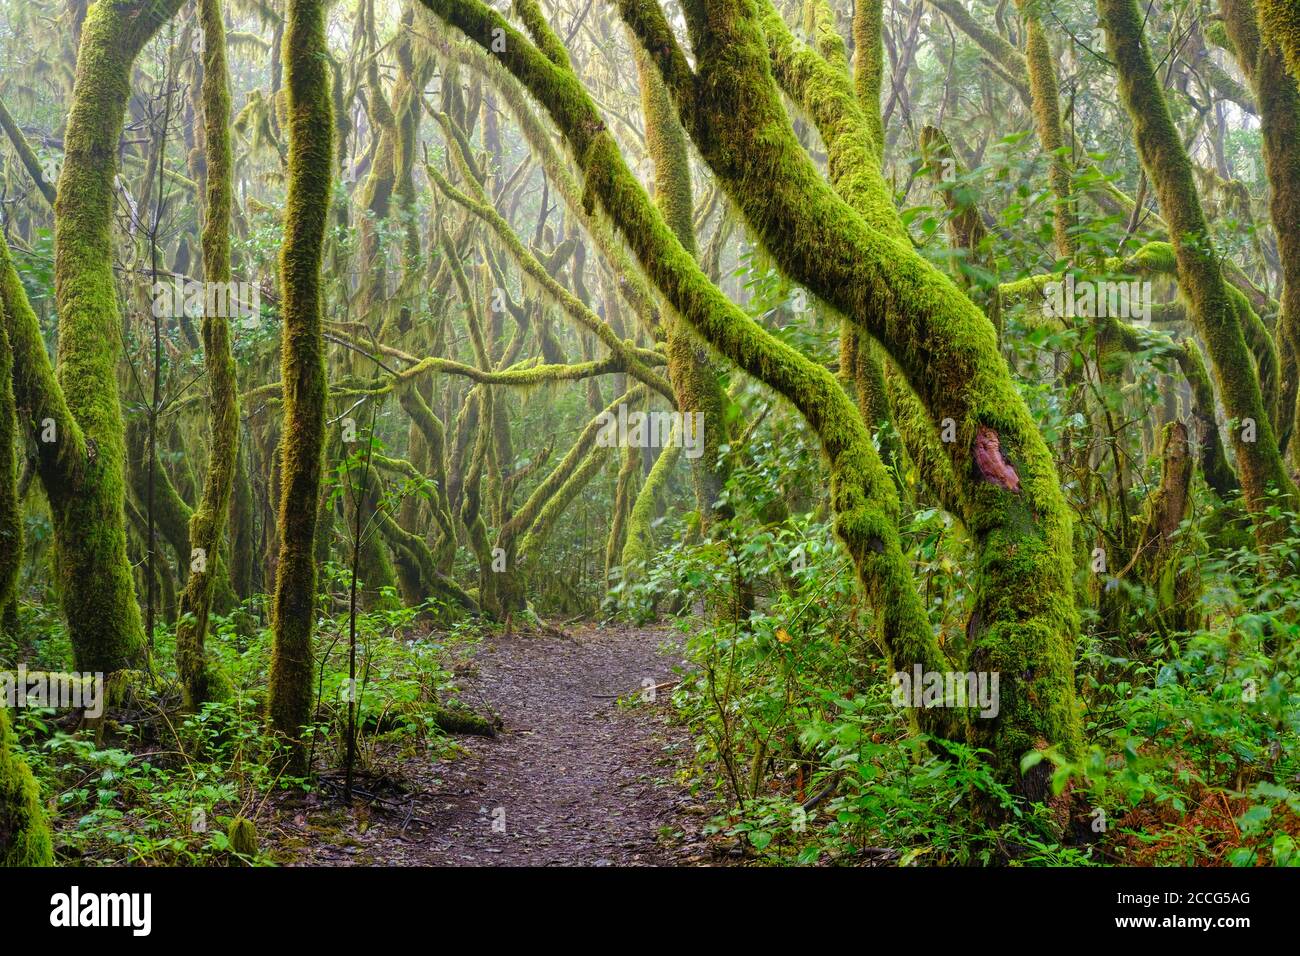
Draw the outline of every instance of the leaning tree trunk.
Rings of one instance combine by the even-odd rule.
[[[1078,746],[1079,726],[1073,703],[1073,646],[1078,626],[1072,586],[1071,521],[1051,456],[1000,354],[992,325],[954,284],[912,249],[885,181],[874,164],[853,159],[875,154],[867,123],[848,79],[830,80],[817,53],[772,50],[782,79],[820,128],[830,151],[831,189],[795,139],[768,65],[768,45],[776,38],[789,50],[788,33],[768,3],[716,2],[688,13],[696,70],[692,70],[656,4],[620,0],[620,9],[653,54],[702,155],[786,274],[803,284],[882,344],[930,415],[931,431],[950,418],[957,439],[942,445],[959,485],[963,521],[977,544],[972,610],[968,623],[972,670],[1000,673],[1001,710],[994,719],[972,723],[973,740],[993,751],[1001,769],[1025,795],[1050,797],[1046,766],[1019,780],[1019,758],[1027,751],[1055,744],[1068,753]]]
[[[180,618],[177,627],[177,666],[187,707],[193,709],[209,698],[215,689],[211,667],[204,654],[205,635],[215,579],[221,567],[219,557],[237,465],[239,416],[235,362],[232,354],[228,318],[204,313],[201,330],[208,379],[209,461],[202,497],[190,520],[190,573],[180,603]],[[204,33],[202,103],[207,174],[202,239],[204,281],[208,283],[227,283],[231,278],[230,237],[232,151],[229,132],[230,111],[224,25],[220,0],[200,0],[201,27]]]
[[[844,543],[871,601],[885,612],[882,636],[892,663],[903,670],[918,664],[927,670],[944,670],[946,662],[926,618],[897,534],[897,496],[854,405],[830,372],[770,334],[712,284],[693,257],[684,249],[622,159],[615,142],[567,60],[562,45],[531,0],[520,0],[517,6],[537,41],[533,44],[477,0],[423,0],[436,13],[468,34],[485,52],[493,50],[495,37],[505,37],[505,50],[492,55],[540,100],[565,138],[585,177],[588,214],[599,201],[651,280],[679,314],[707,342],[742,369],[794,403],[818,435],[828,464],[836,531]],[[950,712],[931,710],[916,713],[927,730],[943,737],[961,731],[949,723]]]
[[[329,81],[323,0],[289,0],[283,52],[289,119],[288,184],[280,260],[282,332],[283,434],[280,447],[281,491],[278,522],[280,541],[273,605],[274,645],[270,676],[268,708],[271,728],[289,742],[288,767],[295,772],[307,771],[301,728],[310,720],[312,664],[312,630],[316,589],[315,534],[321,477],[327,393],[322,332],[321,257],[331,191],[333,115]]]

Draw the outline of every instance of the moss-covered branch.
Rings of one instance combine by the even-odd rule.
[[[882,637],[892,661],[902,668],[918,663],[929,669],[942,669],[943,659],[922,609],[898,538],[895,515],[880,503],[896,502],[888,474],[876,455],[860,416],[831,373],[767,333],[714,286],[670,230],[621,157],[596,108],[572,71],[558,68],[503,19],[476,0],[425,0],[427,6],[462,30],[485,50],[491,50],[495,30],[507,40],[497,59],[541,101],[564,136],[585,177],[585,204],[590,211],[598,201],[630,246],[641,266],[678,312],[704,340],[744,370],[792,401],[817,433],[829,463],[835,528],[847,547],[870,598],[877,607],[891,609],[884,615]],[[690,76],[684,60],[673,55],[668,89]],[[534,5],[523,3],[524,18],[537,33],[549,30]],[[941,733],[950,715],[928,710],[921,715]]]
[[[883,184],[864,184],[866,193],[886,196],[886,203],[850,204],[826,184],[796,139],[768,69],[768,42],[749,6],[734,0],[687,11],[698,75],[668,83],[678,97],[679,113],[706,161],[785,273],[837,308],[885,347],[937,423],[952,418],[956,440],[944,445],[956,477],[964,484],[965,520],[981,551],[970,637],[977,665],[1002,672],[1004,707],[998,718],[973,729],[977,738],[993,749],[1009,777],[1017,775],[1019,755],[1048,740],[1072,751],[1079,738],[1073,705],[1072,648],[1077,625],[1072,592],[1071,517],[1060,491],[1052,459],[998,351],[993,326],[946,277],[895,235],[902,229]],[[620,10],[649,51],[671,41],[671,33],[656,3],[620,0]],[[829,123],[849,121],[851,107],[815,96],[809,110],[826,110]],[[1046,779],[1041,770],[1019,784],[1027,793],[1045,797]],[[669,49],[656,55],[662,72],[673,73],[675,56]],[[998,461],[1012,465],[1004,476]],[[1028,682],[1013,676],[1033,672]]]
[[[548,273],[545,268],[524,246],[508,223],[485,201],[475,200],[451,185],[437,169],[428,164],[426,168],[430,179],[442,192],[486,223],[511,254],[522,270],[534,281],[582,327],[597,336],[624,364],[626,371],[656,390],[671,401],[675,399],[672,387],[667,381],[647,367],[613,331],[609,325]]]
[[[1058,256],[1067,259],[1074,255],[1075,245],[1072,233],[1075,222],[1071,191],[1071,172],[1064,150],[1065,144],[1060,112],[1058,85],[1056,75],[1056,61],[1040,17],[1041,0],[1016,0],[1026,29],[1026,61],[1036,130],[1041,147],[1049,162],[1049,182],[1055,198],[1054,207],[1053,230]]]
[[[46,179],[41,164],[26,138],[3,102],[0,100],[0,125],[4,128],[19,159],[41,193],[52,207],[56,198],[56,187]]]
[[[699,348],[687,323],[673,316],[669,318],[667,348],[669,371],[678,410],[685,415],[702,415],[704,435],[702,453],[690,462],[697,509],[706,528],[714,521],[717,505],[728,476],[728,465],[719,450],[727,441],[725,396],[706,352]],[[677,118],[671,98],[648,55],[635,41],[632,45],[640,89],[647,150],[654,164],[655,200],[670,229],[688,253],[696,254],[693,215],[693,193],[686,133]],[[628,537],[643,540],[650,536],[650,526],[642,523],[647,507],[638,499],[631,509]],[[653,496],[659,492],[647,480],[640,494]]]

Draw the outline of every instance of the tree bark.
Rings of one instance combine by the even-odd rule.
[[[312,635],[316,592],[315,535],[321,478],[327,393],[322,332],[321,271],[322,249],[331,192],[333,120],[325,30],[325,0],[288,0],[283,56],[289,132],[288,185],[280,260],[282,329],[281,352],[284,395],[283,433],[280,446],[281,490],[278,521],[280,545],[273,602],[273,653],[271,665],[268,709],[271,728],[288,742],[287,765],[296,774],[308,771],[301,730],[310,719],[313,664]]]

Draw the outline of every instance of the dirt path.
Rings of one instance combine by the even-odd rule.
[[[668,722],[668,689],[658,688],[652,701],[619,704],[618,697],[649,697],[641,689],[671,681],[680,655],[661,629],[588,629],[574,631],[569,638],[527,633],[489,639],[462,682],[464,701],[481,710],[489,706],[500,715],[505,729],[494,739],[459,737],[469,755],[445,762],[406,761],[400,769],[405,794],[353,821],[337,806],[331,840],[317,824],[325,806],[298,816],[295,829],[316,831],[300,845],[296,861],[313,865],[375,864],[380,865],[697,865],[715,862],[699,831],[709,811],[676,782],[678,768],[691,759],[689,735]]]

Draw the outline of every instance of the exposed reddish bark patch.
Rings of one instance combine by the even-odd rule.
[[[980,424],[977,431],[974,448],[975,463],[982,477],[989,482],[1017,494],[1020,492],[1020,483],[1018,475],[1001,450],[999,435],[992,429]]]

